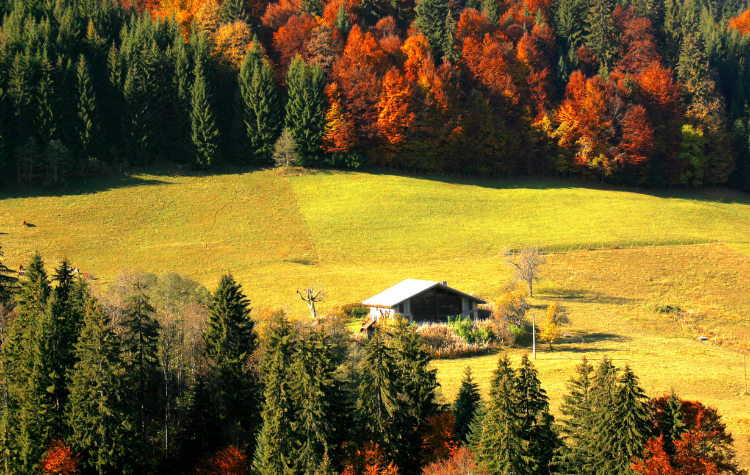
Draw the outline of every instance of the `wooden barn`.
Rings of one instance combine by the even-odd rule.
[[[425,323],[432,322],[446,322],[448,316],[464,315],[476,319],[478,315],[478,305],[487,302],[478,298],[449,287],[445,281],[441,282],[407,279],[364,301],[362,304],[370,308],[370,317],[362,329],[366,330],[382,318],[400,314],[411,322]]]

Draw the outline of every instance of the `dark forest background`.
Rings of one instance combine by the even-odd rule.
[[[53,185],[83,176],[171,161],[207,169],[220,162],[272,166],[274,147],[285,127],[297,145],[298,165],[314,167],[380,167],[486,176],[566,175],[644,186],[725,184],[750,189],[750,130],[748,60],[750,53],[750,17],[746,0],[420,0],[280,0],[277,4],[262,0],[151,0],[125,4],[95,0],[1,0],[0,5],[0,165],[4,181]]]

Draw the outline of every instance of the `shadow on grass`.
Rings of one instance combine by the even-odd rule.
[[[0,200],[18,198],[49,197],[72,196],[90,194],[111,190],[141,186],[167,185],[171,183],[158,179],[148,179],[130,175],[111,175],[109,176],[83,179],[74,183],[70,183],[66,186],[51,186],[47,187],[39,186],[10,186],[0,192]]]
[[[452,185],[469,185],[498,190],[521,189],[532,190],[585,189],[629,193],[635,193],[662,199],[679,199],[728,204],[735,203],[750,204],[750,194],[738,190],[720,186],[700,189],[674,188],[648,189],[621,185],[603,184],[599,182],[589,180],[534,176],[526,176],[511,178],[490,178],[435,174],[377,169],[368,169],[354,172],[337,170],[320,170],[316,173],[326,175],[356,173],[363,173],[372,175],[405,177],[442,183]]]
[[[605,304],[624,305],[641,302],[641,299],[612,296],[600,292],[577,289],[551,289],[546,291],[542,294],[546,297],[564,302],[566,301],[587,302]]]

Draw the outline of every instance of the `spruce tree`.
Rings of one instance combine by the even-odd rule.
[[[335,25],[342,35],[345,36],[349,33],[353,25],[345,8],[345,4],[342,2],[337,13],[335,21]]]
[[[191,136],[194,149],[194,166],[199,169],[206,169],[217,159],[218,151],[219,133],[216,123],[216,119],[209,101],[209,94],[203,65],[200,61],[196,61],[194,72],[194,80],[191,91],[191,118],[192,132]]]
[[[586,26],[585,21],[588,4],[587,0],[560,0],[554,3],[554,20],[558,39],[561,45],[561,58],[566,57],[570,52],[574,52],[583,44]],[[569,78],[565,75],[565,84]]]
[[[177,160],[183,160],[189,155],[191,135],[191,121],[190,117],[191,95],[190,62],[188,51],[181,33],[174,41],[171,52],[174,69],[172,88],[174,101],[171,105],[172,109],[172,122],[169,126],[167,140],[173,152],[172,157]]]
[[[291,385],[291,369],[296,343],[295,336],[289,323],[284,316],[277,316],[271,327],[265,346],[263,366],[263,376],[264,396],[262,410],[263,424],[259,434],[253,465],[256,472],[260,475],[290,475],[295,473],[294,468],[296,460],[295,449],[295,431],[294,422],[296,418],[295,407]]]
[[[244,294],[241,287],[230,274],[224,274],[221,279],[218,287],[212,296],[209,306],[208,326],[204,334],[205,354],[210,366],[209,378],[217,398],[218,418],[224,429],[240,430],[246,433],[252,429],[250,425],[253,414],[253,399],[251,378],[247,371],[248,361],[255,349],[256,341],[253,322],[250,318],[249,301]]]
[[[683,419],[682,406],[680,399],[676,395],[673,389],[667,401],[662,422],[663,426],[662,432],[664,443],[664,447],[666,452],[671,455],[675,455],[675,441],[680,439],[685,430],[685,423]]]
[[[291,369],[293,400],[297,407],[294,425],[294,443],[293,452],[296,456],[295,473],[313,475],[321,473],[331,459],[335,446],[337,423],[341,421],[342,403],[344,399],[340,383],[335,376],[337,365],[332,349],[326,341],[325,334],[315,329],[300,338]]]
[[[242,100],[242,119],[249,143],[251,156],[250,163],[257,165],[267,165],[272,163],[274,145],[279,136],[284,114],[280,95],[274,81],[272,68],[267,59],[263,58],[257,39],[253,44],[253,48],[246,54],[239,75],[239,87]]]
[[[474,452],[477,459],[491,474],[505,475],[531,473],[530,460],[526,448],[527,440],[523,439],[524,430],[523,426],[524,422],[519,412],[520,398],[517,389],[516,375],[507,356],[506,354],[499,359],[497,368],[493,373],[490,389],[490,396],[485,406],[481,423],[474,426],[471,437],[474,447]]]
[[[221,5],[219,12],[219,19],[220,23],[231,23],[237,21],[247,21],[247,13],[245,9],[245,5],[244,0],[224,0]]]
[[[482,3],[482,8],[484,12],[487,16],[492,26],[498,25],[501,16],[500,5],[500,0],[484,0]]]
[[[100,150],[99,144],[101,135],[100,126],[100,120],[96,97],[90,75],[90,69],[85,56],[81,55],[77,65],[77,90],[78,94],[77,115],[78,120],[76,129],[80,153],[85,157],[98,157]]]
[[[76,349],[77,362],[70,374],[70,401],[67,411],[67,420],[71,432],[67,440],[76,452],[83,454],[83,465],[97,475],[134,474],[132,461],[137,459],[135,425],[127,400],[127,383],[125,366],[120,357],[120,344],[106,315],[98,302],[92,298],[87,302],[83,328]]]
[[[550,467],[554,453],[559,444],[557,437],[553,429],[554,417],[550,414],[548,399],[545,391],[541,386],[537,372],[527,355],[523,355],[515,386],[519,396],[519,414],[522,420],[522,439],[529,442],[526,448],[530,466],[530,473],[541,475],[550,473]]]
[[[398,399],[399,397],[395,382],[396,374],[394,355],[381,331],[376,331],[365,346],[363,359],[360,365],[361,377],[357,407],[358,424],[362,427],[371,441],[383,447],[389,446],[391,439],[391,433],[392,419],[399,410]]]
[[[300,12],[307,13],[314,17],[317,16],[321,16],[323,12],[323,4],[322,0],[302,0],[300,10]]]
[[[415,10],[416,15],[415,22],[416,27],[426,36],[433,52],[433,56],[438,60],[445,55],[448,41],[452,36],[452,32],[448,30],[447,20],[450,12],[448,0],[422,0],[417,3]]]
[[[592,383],[590,395],[591,407],[591,425],[588,437],[591,457],[590,464],[585,470],[593,469],[593,473],[617,473],[620,468],[618,447],[616,442],[620,436],[615,415],[617,392],[618,369],[612,365],[611,359],[605,357],[597,368]]]
[[[138,279],[133,286],[133,295],[127,299],[121,323],[122,331],[122,349],[125,356],[125,363],[131,385],[129,386],[135,411],[138,415],[138,423],[136,431],[140,438],[140,456],[137,461],[138,466],[143,467],[147,458],[147,425],[153,417],[151,413],[155,410],[155,402],[151,396],[158,364],[157,353],[157,347],[159,335],[159,323],[154,319],[155,310],[145,292],[145,285]]]
[[[56,99],[55,86],[53,78],[53,68],[46,56],[42,59],[40,67],[40,77],[37,88],[36,101],[36,111],[37,133],[44,147],[47,145],[57,136],[57,125],[60,118],[57,114],[55,103]]]
[[[481,397],[478,384],[472,380],[471,368],[467,367],[464,372],[464,376],[462,380],[458,395],[453,405],[453,413],[455,424],[454,426],[457,438],[464,443],[467,443],[467,436],[470,430],[471,425],[477,414],[478,409],[481,402]]]
[[[636,474],[631,468],[631,460],[643,458],[644,447],[649,437],[647,421],[648,415],[647,407],[645,403],[646,397],[644,391],[638,384],[638,378],[627,365],[618,381],[618,386],[615,397],[614,418],[616,430],[616,436],[611,442],[615,447],[613,453],[617,458],[615,463],[617,467],[617,473],[624,474]]]
[[[594,375],[594,369],[584,356],[580,364],[576,366],[576,373],[567,384],[568,394],[564,396],[560,411],[565,417],[562,421],[562,426],[565,442],[562,452],[556,461],[561,474],[588,474],[593,473],[590,469],[591,459],[593,455],[591,448],[591,440],[590,436],[593,422],[591,394]]]
[[[303,166],[311,166],[317,163],[322,153],[322,140],[325,124],[324,92],[325,80],[324,75],[317,63],[307,66],[298,54],[291,62],[286,77],[288,97],[286,108],[286,126],[289,127],[298,146],[298,150],[302,156]]]
[[[616,62],[619,49],[619,34],[613,18],[614,5],[612,0],[592,0],[586,19],[586,35],[585,40],[586,44],[594,53],[599,62],[601,68],[605,70],[610,70]]]
[[[6,112],[8,108],[6,103],[4,90],[0,87],[0,177],[6,177],[4,178],[0,178],[0,184],[9,179],[10,175],[9,170],[9,161],[8,132],[9,128],[7,123]],[[2,272],[0,269],[0,280],[2,280]],[[0,294],[0,301],[2,300],[2,296]],[[2,289],[2,284],[0,284],[0,289]]]

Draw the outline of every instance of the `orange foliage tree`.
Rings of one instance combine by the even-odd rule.
[[[489,475],[488,471],[477,464],[470,450],[464,446],[460,446],[449,458],[427,464],[423,469],[422,475]]]
[[[210,457],[201,462],[195,472],[195,475],[246,475],[249,469],[247,457],[241,453],[233,446],[231,445],[226,448],[220,450]]]
[[[341,475],[399,475],[399,469],[392,463],[386,463],[385,451],[375,443],[369,443],[363,448],[355,448],[350,445],[345,447],[346,459],[344,462],[344,470]]]
[[[739,31],[744,34],[750,33],[750,9],[744,12],[737,17],[735,17],[729,20],[728,27],[733,28]]]
[[[459,448],[460,445],[456,436],[454,427],[455,421],[450,411],[444,411],[434,415],[427,419],[424,426],[422,449],[424,463],[429,463],[452,457]]]
[[[79,473],[79,465],[80,461],[78,455],[73,454],[71,447],[60,440],[53,440],[50,444],[49,449],[42,460],[40,468],[41,473],[45,475],[74,475]]]
[[[279,58],[279,62],[277,70],[278,74],[284,74],[291,61],[297,54],[301,54],[305,52],[306,46],[312,37],[313,32],[317,25],[316,19],[307,13],[303,13],[300,15],[294,15],[290,16],[285,24],[279,28],[273,35],[273,44]]]

